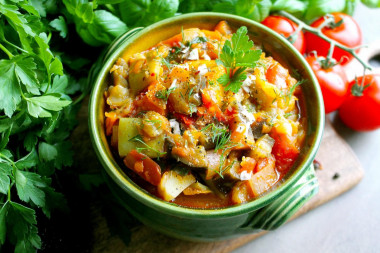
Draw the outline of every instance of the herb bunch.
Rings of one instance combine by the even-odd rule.
[[[65,205],[65,200],[62,194],[54,190],[52,179],[57,169],[72,165],[72,156],[71,143],[67,140],[76,123],[76,113],[79,107],[78,100],[74,102],[70,96],[76,93],[84,92],[86,88],[64,72],[61,58],[49,47],[53,37],[66,36],[67,32],[63,17],[58,17],[50,22],[45,18],[46,12],[38,4],[25,1],[10,1],[0,0],[0,133],[1,137],[0,146],[0,249],[6,242],[15,245],[15,252],[33,252],[41,247],[41,240],[38,234],[36,211],[41,212],[49,218],[53,209]]]

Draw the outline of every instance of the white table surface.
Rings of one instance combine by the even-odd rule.
[[[285,253],[289,252],[294,253],[332,252],[336,253],[343,252],[380,252],[380,130],[362,133],[351,130],[345,126],[333,115],[329,115],[337,131],[350,145],[358,157],[365,171],[365,175],[362,181],[354,188],[342,195],[302,216],[278,229],[267,234],[234,251],[234,253],[263,252],[267,253],[278,252]],[[360,4],[356,10],[354,17],[358,22],[362,30],[364,42],[369,43],[380,39],[380,9],[370,9]]]

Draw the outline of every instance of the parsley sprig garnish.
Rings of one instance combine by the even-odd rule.
[[[231,40],[226,40],[221,52],[217,61],[218,64],[223,64],[226,68],[226,73],[221,76],[218,80],[219,83],[226,87],[226,90],[229,90],[235,93],[238,92],[243,82],[247,77],[245,70],[248,68],[253,68],[256,66],[256,62],[260,59],[261,50],[253,50],[253,42],[249,38],[247,34],[247,29],[244,25],[237,30],[237,32],[232,36]]]

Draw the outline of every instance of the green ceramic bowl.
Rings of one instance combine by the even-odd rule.
[[[95,65],[91,74],[94,86],[90,101],[89,112],[89,126],[94,148],[104,168],[107,180],[111,189],[128,211],[143,223],[167,235],[188,240],[209,241],[230,238],[241,234],[274,229],[281,225],[318,191],[318,184],[312,164],[320,143],[324,126],[324,110],[322,96],[316,79],[312,71],[300,53],[284,38],[259,23],[238,16],[216,13],[193,13],[167,19],[145,28],[137,28],[128,32],[120,37],[112,44]],[[262,197],[245,204],[217,209],[193,209],[166,202],[150,194],[129,179],[117,162],[111,151],[105,135],[104,126],[104,118],[105,102],[103,94],[107,86],[106,80],[110,69],[120,55],[127,56],[147,49],[160,41],[180,33],[181,27],[186,28],[197,27],[203,29],[213,29],[220,20],[226,20],[235,30],[241,26],[246,26],[253,41],[262,45],[265,52],[273,57],[301,78],[307,81],[301,85],[305,97],[308,123],[308,129],[305,144],[298,159],[292,169],[277,186]]]

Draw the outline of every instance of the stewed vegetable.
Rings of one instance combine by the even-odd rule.
[[[117,155],[122,158],[127,172],[141,187],[167,201],[174,202],[180,205],[198,208],[213,208],[239,204],[261,196],[278,182],[289,170],[297,158],[305,136],[305,116],[302,111],[302,94],[299,86],[302,82],[292,77],[287,69],[271,57],[266,57],[259,45],[255,45],[248,37],[246,27],[239,28],[235,34],[225,21],[221,21],[213,31],[193,28],[183,30],[178,34],[145,51],[137,53],[127,58],[119,58],[110,71],[109,87],[105,93],[107,102],[106,119],[106,132]]]

